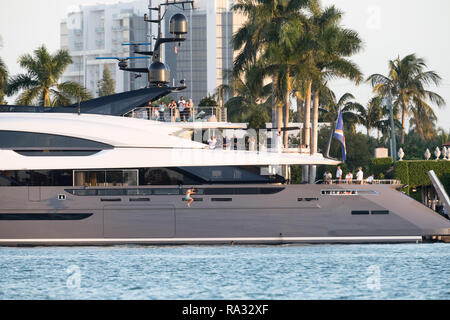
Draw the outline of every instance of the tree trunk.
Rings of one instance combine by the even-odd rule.
[[[319,98],[319,92],[317,89],[314,94],[314,104],[313,117],[311,141],[311,145],[310,154],[312,155],[318,152],[318,118]]]
[[[283,126],[283,106],[281,103],[277,105],[277,128],[282,128]],[[280,140],[281,142],[281,137]]]
[[[308,83],[307,89],[306,100],[304,118],[304,143],[307,147],[311,147],[310,134],[310,119],[311,101],[312,81],[313,80],[309,80]]]
[[[296,95],[297,105],[297,121],[300,125],[301,121],[302,123],[301,114],[304,101],[300,98],[297,96]],[[299,130],[299,137],[298,135],[299,141],[298,139],[300,146],[302,143],[302,130]]]
[[[44,107],[49,107],[51,106],[50,102],[49,89],[45,88],[43,93],[44,95]]]
[[[285,148],[288,148],[288,133],[287,129],[289,124],[290,101],[290,90],[291,92],[290,83],[290,74],[289,76],[290,69],[288,65],[287,67],[286,84],[285,103],[284,122],[284,126],[285,130],[283,134],[283,143]]]
[[[405,134],[405,130],[406,112],[406,106],[403,102],[402,105],[402,121],[401,138],[401,142],[402,146],[404,144]]]
[[[317,89],[314,93],[314,102],[313,119],[312,128],[311,139],[311,143],[310,154],[313,155],[317,153],[318,147],[318,118],[319,96],[319,92]],[[310,169],[310,182],[311,184],[315,183],[316,175],[316,166],[311,164]]]
[[[296,95],[297,105],[297,122],[300,123],[302,122],[302,118],[301,115],[302,109],[304,102],[302,99],[297,96]]]
[[[276,77],[275,73],[272,78],[272,136],[271,134],[272,147],[274,146],[274,142],[275,140],[276,134],[275,134],[278,123],[277,118],[278,116],[276,107],[275,96]]]

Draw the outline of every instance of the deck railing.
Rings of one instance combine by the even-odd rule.
[[[165,122],[204,122],[208,121],[219,122],[226,122],[226,108],[214,107],[199,107],[197,106],[180,111],[178,108],[173,109],[166,107],[164,112],[160,112],[160,107],[146,107],[134,109],[126,115],[131,117]]]
[[[322,180],[318,180],[314,183],[319,184],[354,184],[358,185],[363,184],[377,184],[398,185],[402,185],[401,181],[393,179],[375,179],[370,182],[369,183],[367,179],[362,180],[362,184],[359,180],[354,179],[350,180],[342,179],[341,180],[337,179],[328,180],[320,179]]]

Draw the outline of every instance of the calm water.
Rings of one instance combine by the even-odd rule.
[[[303,246],[211,246],[127,247],[25,248],[0,248],[0,299],[450,299],[450,244],[399,244],[393,245],[325,245]]]

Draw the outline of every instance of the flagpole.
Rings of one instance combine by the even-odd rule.
[[[342,162],[345,162],[346,156],[346,148],[344,132],[344,127],[342,111],[341,109],[338,114],[338,118],[337,118],[335,127],[334,132],[334,137],[335,137],[341,142],[342,148]]]
[[[336,119],[333,118],[333,121],[328,140],[326,151],[325,158],[330,158],[329,152],[330,152],[331,145],[333,136],[334,136],[335,129],[337,121],[337,117]],[[341,110],[340,108],[337,116],[338,118],[339,116],[339,112],[340,114]]]
[[[389,118],[390,122],[391,136],[391,156],[394,163],[396,162],[396,151],[397,153],[396,147],[396,143],[395,130],[394,121],[393,110],[392,97],[391,93],[389,93],[387,101],[390,114]]]

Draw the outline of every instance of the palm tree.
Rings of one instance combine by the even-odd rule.
[[[366,108],[360,108],[359,114],[361,121],[360,121],[366,128],[367,134],[368,139],[370,135],[370,131],[373,127],[378,129],[381,119],[382,121],[383,115],[382,98],[378,96],[374,96],[368,103]]]
[[[263,70],[257,66],[246,66],[245,69],[244,75],[240,77],[234,77],[229,86],[224,85],[224,89],[233,92],[234,96],[225,103],[228,113],[228,115],[231,121],[242,122],[248,121],[256,109],[262,112],[267,113],[268,98],[271,92],[271,84],[264,85],[263,78]]]
[[[361,123],[361,118],[358,111],[364,108],[360,104],[353,101],[355,98],[352,94],[348,93],[343,94],[339,99],[336,99],[334,92],[329,89],[322,91],[321,102],[322,108],[319,108],[320,119],[324,122],[328,122],[332,123],[332,128],[335,126],[335,122],[338,115],[340,109],[343,117],[344,127],[352,132],[356,132],[356,124]]]
[[[265,74],[272,76],[272,103],[273,113],[277,119],[275,127],[281,127],[283,116],[282,107],[284,99],[284,122],[285,128],[289,120],[289,112],[290,106],[289,99],[291,92],[291,75],[293,63],[297,63],[298,56],[294,58],[295,51],[293,40],[301,32],[303,16],[300,9],[306,8],[309,3],[316,0],[288,0],[284,1],[274,0],[239,0],[233,7],[234,11],[240,12],[247,16],[247,22],[237,31],[232,40],[234,49],[240,51],[235,60],[234,71],[235,76],[240,75],[247,64],[256,64],[258,60],[264,66]],[[287,133],[284,140],[287,145]]]
[[[33,51],[34,56],[27,54],[20,57],[18,61],[20,66],[28,72],[23,74],[19,74],[11,78],[6,91],[7,95],[13,95],[22,90],[17,99],[17,103],[23,105],[30,105],[34,103],[45,107],[64,106],[74,103],[77,99],[84,100],[91,99],[92,95],[88,90],[76,82],[68,81],[60,83],[58,81],[62,75],[67,66],[73,62],[67,50],[59,50],[54,54],[50,54],[44,45]]]
[[[8,70],[3,60],[0,57],[0,104],[4,104],[7,102],[5,101],[4,100],[5,90],[7,85],[8,75]]]
[[[316,68],[318,72],[312,86],[314,93],[313,126],[311,144],[311,154],[317,153],[318,131],[318,115],[320,91],[325,87],[328,80],[335,78],[347,78],[354,81],[357,85],[362,79],[362,73],[357,65],[347,58],[358,52],[362,47],[362,42],[357,32],[352,30],[343,28],[340,24],[343,13],[339,10],[332,6],[322,9],[319,4],[315,5],[310,5],[311,16],[308,23],[309,27],[309,36],[315,44],[314,49],[312,54]]]
[[[224,111],[225,104],[228,100],[230,95],[232,95],[232,88],[230,84],[233,78],[232,74],[232,70],[224,70],[223,73],[223,83],[220,85],[216,87],[213,97],[217,100],[219,108],[220,108],[219,117],[219,121],[222,121],[222,117],[224,113],[223,111]]]
[[[410,109],[411,114],[410,123],[410,131],[418,133],[422,140],[428,139],[429,140],[433,138],[437,135],[436,126],[437,118],[433,111],[430,107],[427,106],[423,107],[418,103],[411,106]]]
[[[382,109],[382,119],[378,122],[376,126],[377,128],[377,141],[380,145],[381,141],[381,137],[384,137],[383,138],[383,143],[386,144],[389,139],[391,135],[389,113],[390,115],[390,111],[387,106],[383,106]],[[401,123],[399,119],[400,112],[398,107],[394,107],[393,113],[394,119],[394,128],[395,132],[398,132],[399,136],[401,133]],[[380,135],[381,132],[381,136]]]
[[[415,54],[411,54],[401,59],[399,57],[395,60],[389,61],[389,75],[385,76],[380,74],[373,74],[366,80],[371,82],[374,92],[381,96],[391,95],[394,100],[392,105],[400,107],[402,113],[401,130],[401,144],[404,144],[405,138],[405,124],[407,115],[413,113],[416,117],[420,114],[422,114],[421,120],[428,122],[427,126],[431,126],[432,119],[435,115],[432,108],[427,102],[427,99],[438,106],[446,105],[444,99],[436,93],[425,89],[426,85],[433,84],[437,86],[440,84],[441,78],[435,71],[423,71],[427,67],[423,58],[417,58]],[[424,139],[424,134],[419,130],[422,139]]]

